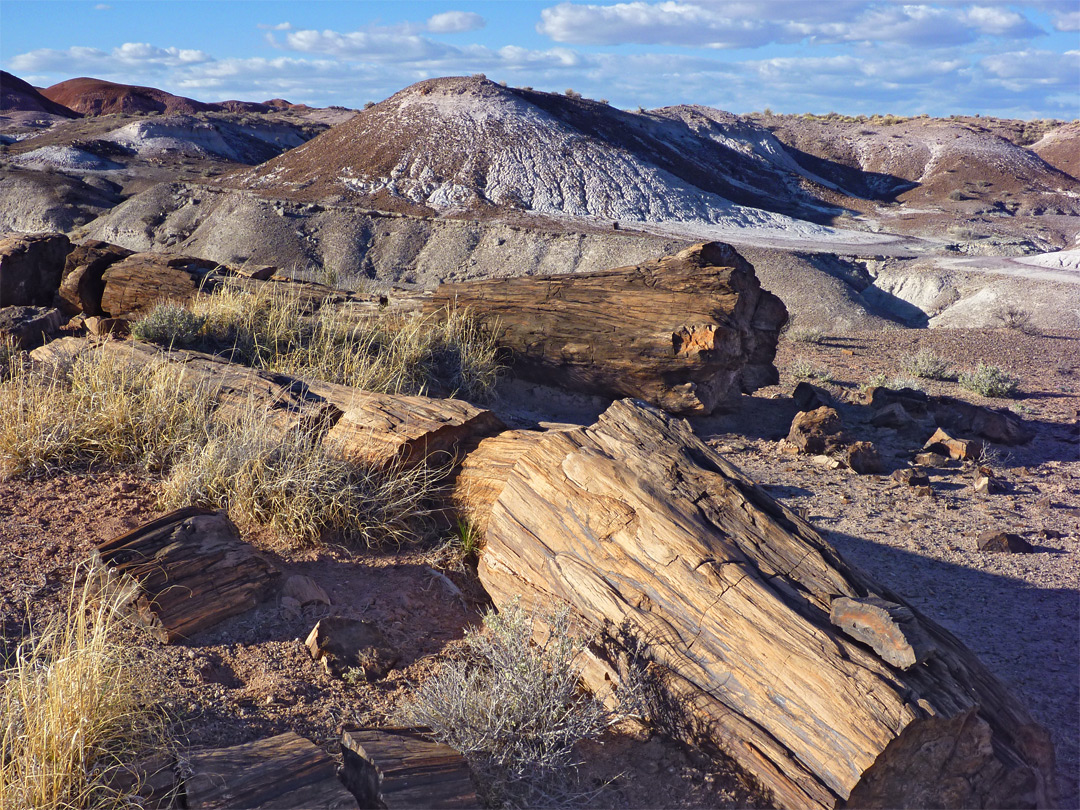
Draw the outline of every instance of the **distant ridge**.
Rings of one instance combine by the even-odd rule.
[[[222,105],[203,103],[190,98],[175,95],[156,88],[120,84],[87,77],[80,77],[59,83],[43,90],[41,94],[52,101],[84,115],[91,116],[119,113],[151,112],[172,113],[191,113],[223,110]]]
[[[69,118],[76,118],[80,117],[79,113],[45,96],[30,84],[8,72],[0,71],[0,111],[17,111],[46,113]]]

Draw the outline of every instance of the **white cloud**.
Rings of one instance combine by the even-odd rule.
[[[450,11],[433,15],[427,21],[425,29],[433,33],[456,33],[476,31],[486,26],[486,20],[480,15],[472,12]]]
[[[257,24],[257,28],[261,30],[272,31],[288,31],[293,30],[293,25],[288,21],[277,24],[265,24],[261,23]]]
[[[1013,92],[1024,92],[1037,87],[1057,86],[1063,89],[1080,85],[1080,49],[1059,53],[1043,50],[1025,50],[984,57],[980,64],[990,75],[990,80]]]
[[[94,10],[100,11],[104,11],[111,10],[112,6],[108,4],[104,3],[99,3],[94,6]]]
[[[1057,15],[1054,21],[1054,26],[1056,30],[1064,32],[1073,32],[1080,31],[1080,10],[1062,13]]]
[[[111,75],[139,70],[157,72],[181,66],[213,61],[210,55],[200,50],[156,47],[148,43],[125,43],[108,52],[94,48],[75,46],[62,51],[51,49],[39,49],[17,55],[10,60],[12,70],[20,72],[47,73],[52,72],[70,75]]]

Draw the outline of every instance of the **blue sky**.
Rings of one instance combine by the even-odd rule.
[[[484,73],[493,80],[560,92],[568,88],[622,107],[704,104],[732,111],[875,113],[1080,118],[1080,2],[1074,0],[901,2],[897,0],[666,0],[662,2],[389,2],[217,0],[54,2],[47,0],[0,0],[0,65],[40,87],[80,75],[153,86],[206,101],[284,97],[296,103],[358,107],[427,77]]]

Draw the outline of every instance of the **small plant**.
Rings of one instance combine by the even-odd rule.
[[[921,379],[947,380],[952,378],[952,372],[947,361],[928,349],[922,349],[914,355],[908,357],[904,364],[904,368],[910,374]]]
[[[791,362],[789,370],[792,376],[798,380],[816,380],[820,382],[827,383],[831,381],[831,372],[823,366],[813,364],[802,358],[797,358]]]
[[[170,347],[185,348],[197,344],[206,318],[193,313],[190,309],[176,302],[167,301],[158,305],[145,316],[132,324],[132,336],[137,339]]]
[[[370,109],[375,106],[375,102],[373,101],[366,101],[363,105],[363,109],[366,110]]]
[[[153,681],[131,656],[132,648],[118,638],[119,608],[129,595],[119,590],[93,598],[89,588],[70,593],[66,612],[15,649],[13,659],[0,674],[0,807],[22,810],[65,810],[84,807],[119,808],[141,806],[131,790],[117,788],[126,772],[125,765],[166,746],[165,724]]]
[[[585,646],[571,635],[568,609],[553,611],[543,618],[550,631],[544,644],[532,645],[533,619],[515,604],[498,613],[488,612],[483,619],[483,629],[466,631],[464,655],[449,661],[421,687],[400,712],[405,723],[431,727],[434,737],[462,751],[480,778],[490,804],[499,806],[553,805],[553,795],[565,791],[574,763],[572,746],[580,740],[599,736],[607,726],[610,718],[597,700],[580,692],[578,659]]]
[[[567,88],[564,92],[565,96],[569,98],[578,99],[582,98],[582,94],[578,92],[571,88]]]
[[[1020,307],[1013,305],[1002,305],[994,314],[994,323],[1001,327],[1018,331],[1030,335],[1037,334],[1030,312]]]
[[[980,361],[974,370],[969,372],[964,372],[959,375],[959,383],[962,387],[987,397],[1000,398],[1012,398],[1019,388],[1019,380],[1009,375],[999,367],[986,364]]]
[[[827,337],[824,332],[820,329],[812,327],[793,327],[787,331],[787,338],[793,342],[818,345],[823,344]]]

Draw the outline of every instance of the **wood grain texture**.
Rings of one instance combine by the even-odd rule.
[[[392,810],[408,808],[478,808],[482,805],[476,794],[468,765],[460,753],[449,747],[426,738],[421,730],[406,728],[362,728],[344,731],[342,742],[344,760],[342,778],[359,800],[362,807],[380,807]]]
[[[685,738],[712,744],[727,752],[785,808],[961,806],[1048,807],[1054,803],[1053,752],[1046,732],[959,640],[843,559],[810,525],[783,507],[692,434],[689,426],[641,403],[625,400],[614,403],[592,427],[550,433],[527,448],[513,465],[489,510],[479,574],[496,606],[520,597],[528,607],[568,604],[594,645],[584,678],[599,695],[630,686],[644,672],[660,698],[655,717]],[[832,600],[875,597],[906,608],[937,652],[905,670],[891,665],[869,647],[830,624]],[[486,450],[483,442],[466,462],[482,468],[475,455]]]
[[[359,804],[336,776],[337,765],[324,751],[308,740],[291,731],[277,736],[227,748],[196,752],[188,756],[189,776],[185,779],[186,806],[192,810],[229,809],[261,810],[306,808],[310,810],[355,810]]]
[[[787,322],[787,312],[779,298],[762,289],[753,269],[731,246],[713,242],[696,245],[676,255],[640,265],[590,273],[486,280],[442,285],[424,303],[424,312],[433,314],[450,307],[467,310],[495,332],[499,346],[512,352],[514,373],[541,383],[606,396],[634,396],[674,413],[710,413],[724,400],[778,380],[773,363],[780,328]]]
[[[140,588],[132,606],[136,619],[161,641],[167,643],[186,638],[227,618],[255,607],[276,583],[279,572],[239,537],[239,533],[225,514],[188,506],[170,513],[96,547],[96,555],[108,570],[121,577],[131,577]]]

